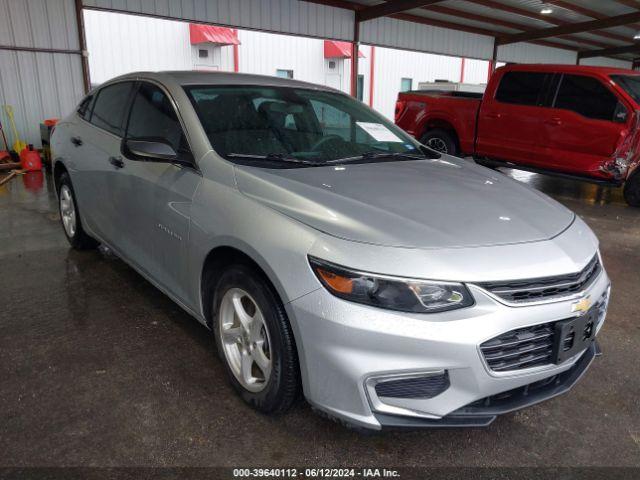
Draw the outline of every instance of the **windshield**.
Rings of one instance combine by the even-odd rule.
[[[640,75],[611,75],[611,79],[615,82],[638,104],[640,104]]]
[[[185,88],[194,106],[214,150],[227,159],[260,162],[265,165],[276,163],[298,164],[308,166],[351,161],[373,161],[379,159],[419,156],[425,158],[419,144],[400,129],[361,103],[343,94],[317,90],[280,87],[240,86],[191,86]]]

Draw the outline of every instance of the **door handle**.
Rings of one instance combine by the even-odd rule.
[[[488,113],[487,115],[486,113],[486,118],[493,119],[497,119],[501,118],[501,114],[499,113]]]
[[[562,122],[560,118],[557,118],[555,117],[543,122],[547,125],[553,126],[557,126],[562,125]]]
[[[119,168],[123,168],[125,164],[121,157],[109,157],[109,161],[114,167]]]
[[[71,137],[70,140],[73,145],[77,147],[82,146],[83,144],[83,142],[80,137]]]

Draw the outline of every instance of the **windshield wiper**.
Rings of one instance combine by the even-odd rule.
[[[233,153],[229,153],[225,156],[233,158],[253,159],[260,160],[275,161],[296,164],[313,165],[317,166],[318,163],[281,154],[272,153],[265,155],[251,154]]]
[[[429,157],[423,154],[417,154],[397,152],[370,152],[366,152],[360,155],[329,160],[322,163],[324,164],[347,163],[360,161],[364,160],[387,159],[404,158],[414,160],[421,160]]]

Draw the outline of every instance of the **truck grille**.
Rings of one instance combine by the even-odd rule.
[[[601,267],[597,254],[587,265],[584,269],[574,274],[547,277],[528,280],[520,280],[504,282],[489,282],[479,283],[478,285],[503,299],[507,301],[516,303],[523,302],[528,302],[565,296],[584,290],[598,275],[601,271]]]
[[[555,322],[551,322],[513,330],[502,334],[481,344],[480,348],[486,362],[490,369],[497,372],[517,370],[551,364],[556,333]],[[605,292],[592,308],[598,311],[596,328],[603,322],[606,313],[609,292]],[[564,339],[565,344],[570,343],[572,339],[568,337]]]

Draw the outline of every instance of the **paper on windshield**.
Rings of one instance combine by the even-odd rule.
[[[377,141],[382,142],[401,142],[403,141],[390,130],[382,124],[369,122],[357,122],[355,123]]]

